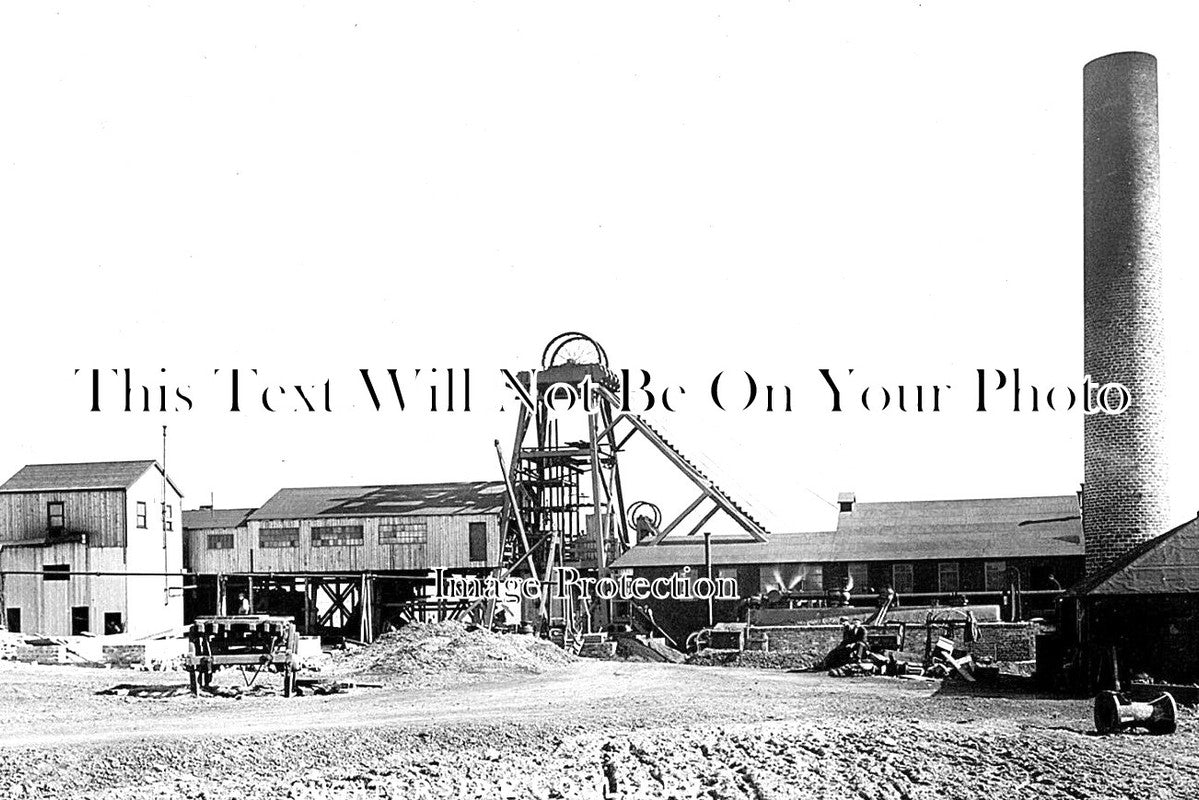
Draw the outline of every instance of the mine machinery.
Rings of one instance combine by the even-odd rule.
[[[188,651],[184,665],[189,674],[189,684],[193,695],[210,686],[216,672],[226,667],[240,668],[249,683],[253,683],[263,671],[283,674],[283,695],[288,698],[296,691],[297,655],[299,638],[292,618],[257,615],[236,615],[234,616],[198,617],[188,629]]]
[[[628,523],[633,529],[635,535],[636,543],[656,538],[660,529],[662,518],[661,509],[655,504],[648,501],[637,501],[629,507],[627,517]]]
[[[609,366],[605,349],[591,337],[574,331],[558,335],[546,345],[538,373],[520,372],[516,377],[533,402],[521,405],[510,460],[504,466],[509,495],[499,526],[504,537],[505,574],[528,574],[548,587],[556,569],[573,568],[585,575],[607,577],[610,563],[635,544],[656,545],[675,531],[698,533],[719,513],[734,521],[753,541],[764,542],[769,534],[760,523],[651,424],[621,407],[619,377]],[[626,492],[621,480],[620,455],[636,436],[644,439],[697,489],[695,499],[668,519],[654,503],[638,502],[626,507]],[[535,615],[553,638],[569,639],[616,622],[610,604],[587,608],[567,598],[543,599]],[[568,387],[589,387],[591,413],[554,411],[554,394],[570,395]]]

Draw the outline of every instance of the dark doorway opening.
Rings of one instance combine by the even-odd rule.
[[[72,635],[82,635],[90,632],[90,607],[85,606],[79,607],[72,607],[71,620],[71,627]]]
[[[17,633],[21,632],[21,608],[8,608],[6,611],[6,627],[10,632]]]

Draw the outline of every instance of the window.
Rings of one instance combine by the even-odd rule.
[[[125,629],[121,612],[108,612],[104,614],[104,634],[108,635],[124,633]]]
[[[167,504],[164,508],[164,531],[173,531],[173,510],[171,505]]]
[[[207,549],[212,550],[229,550],[234,548],[234,534],[209,534],[207,537]]]
[[[47,527],[50,532],[60,532],[64,529],[65,525],[64,503],[61,501],[52,501],[47,504]]]
[[[86,606],[71,607],[71,625],[72,635],[77,636],[85,634],[90,631],[90,607]]]
[[[957,562],[940,562],[938,565],[938,583],[939,591],[943,593],[955,593],[959,591],[959,571]]]
[[[487,527],[485,522],[471,522],[469,525],[469,561],[487,561]]]
[[[848,574],[853,582],[853,592],[866,592],[869,587],[868,565],[862,562],[848,564]]]
[[[716,569],[715,577],[717,584],[717,591],[721,594],[728,592],[735,594],[739,594],[740,590],[738,579],[738,570],[735,566]]]
[[[824,576],[823,567],[818,564],[805,565],[805,570],[804,575],[799,586],[801,590],[812,592],[820,592],[824,591]]]
[[[1006,587],[1007,566],[1005,561],[987,561],[985,565],[984,581],[985,589],[989,591],[1003,591]]]
[[[408,520],[393,522],[380,522],[378,527],[379,533],[379,540],[381,544],[398,544],[423,545],[427,543],[427,521],[422,520]]]
[[[138,501],[136,504],[136,527],[139,529],[147,529],[147,504],[143,501]]]
[[[895,592],[900,593],[910,593],[914,592],[914,582],[913,565],[909,563],[892,564],[892,587]]]
[[[331,526],[313,527],[311,533],[313,546],[340,546],[347,545],[354,546],[363,544],[363,525],[335,525]]]
[[[43,581],[69,581],[70,564],[43,564]]]
[[[259,528],[259,546],[264,549],[273,548],[294,548],[298,546],[300,527],[269,528]]]
[[[6,624],[7,628],[10,632],[17,633],[21,632],[21,608],[8,608],[6,611]]]

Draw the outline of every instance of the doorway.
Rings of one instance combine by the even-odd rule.
[[[90,632],[90,607],[86,606],[71,607],[71,634],[76,636],[86,634]]]

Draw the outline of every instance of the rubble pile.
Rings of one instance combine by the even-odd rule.
[[[15,658],[19,648],[24,646],[24,637],[18,633],[14,633],[4,630],[0,630],[0,660]]]
[[[685,663],[695,666],[719,666],[798,671],[809,671],[823,662],[824,654],[813,656],[809,653],[746,651],[724,651],[704,650],[685,657]]]
[[[348,652],[336,659],[334,669],[342,673],[408,676],[416,679],[445,674],[510,673],[538,674],[549,668],[575,661],[573,656],[547,641],[526,635],[514,634],[497,634],[477,628],[469,628],[462,622],[412,623],[396,632],[384,634],[373,644]]]

